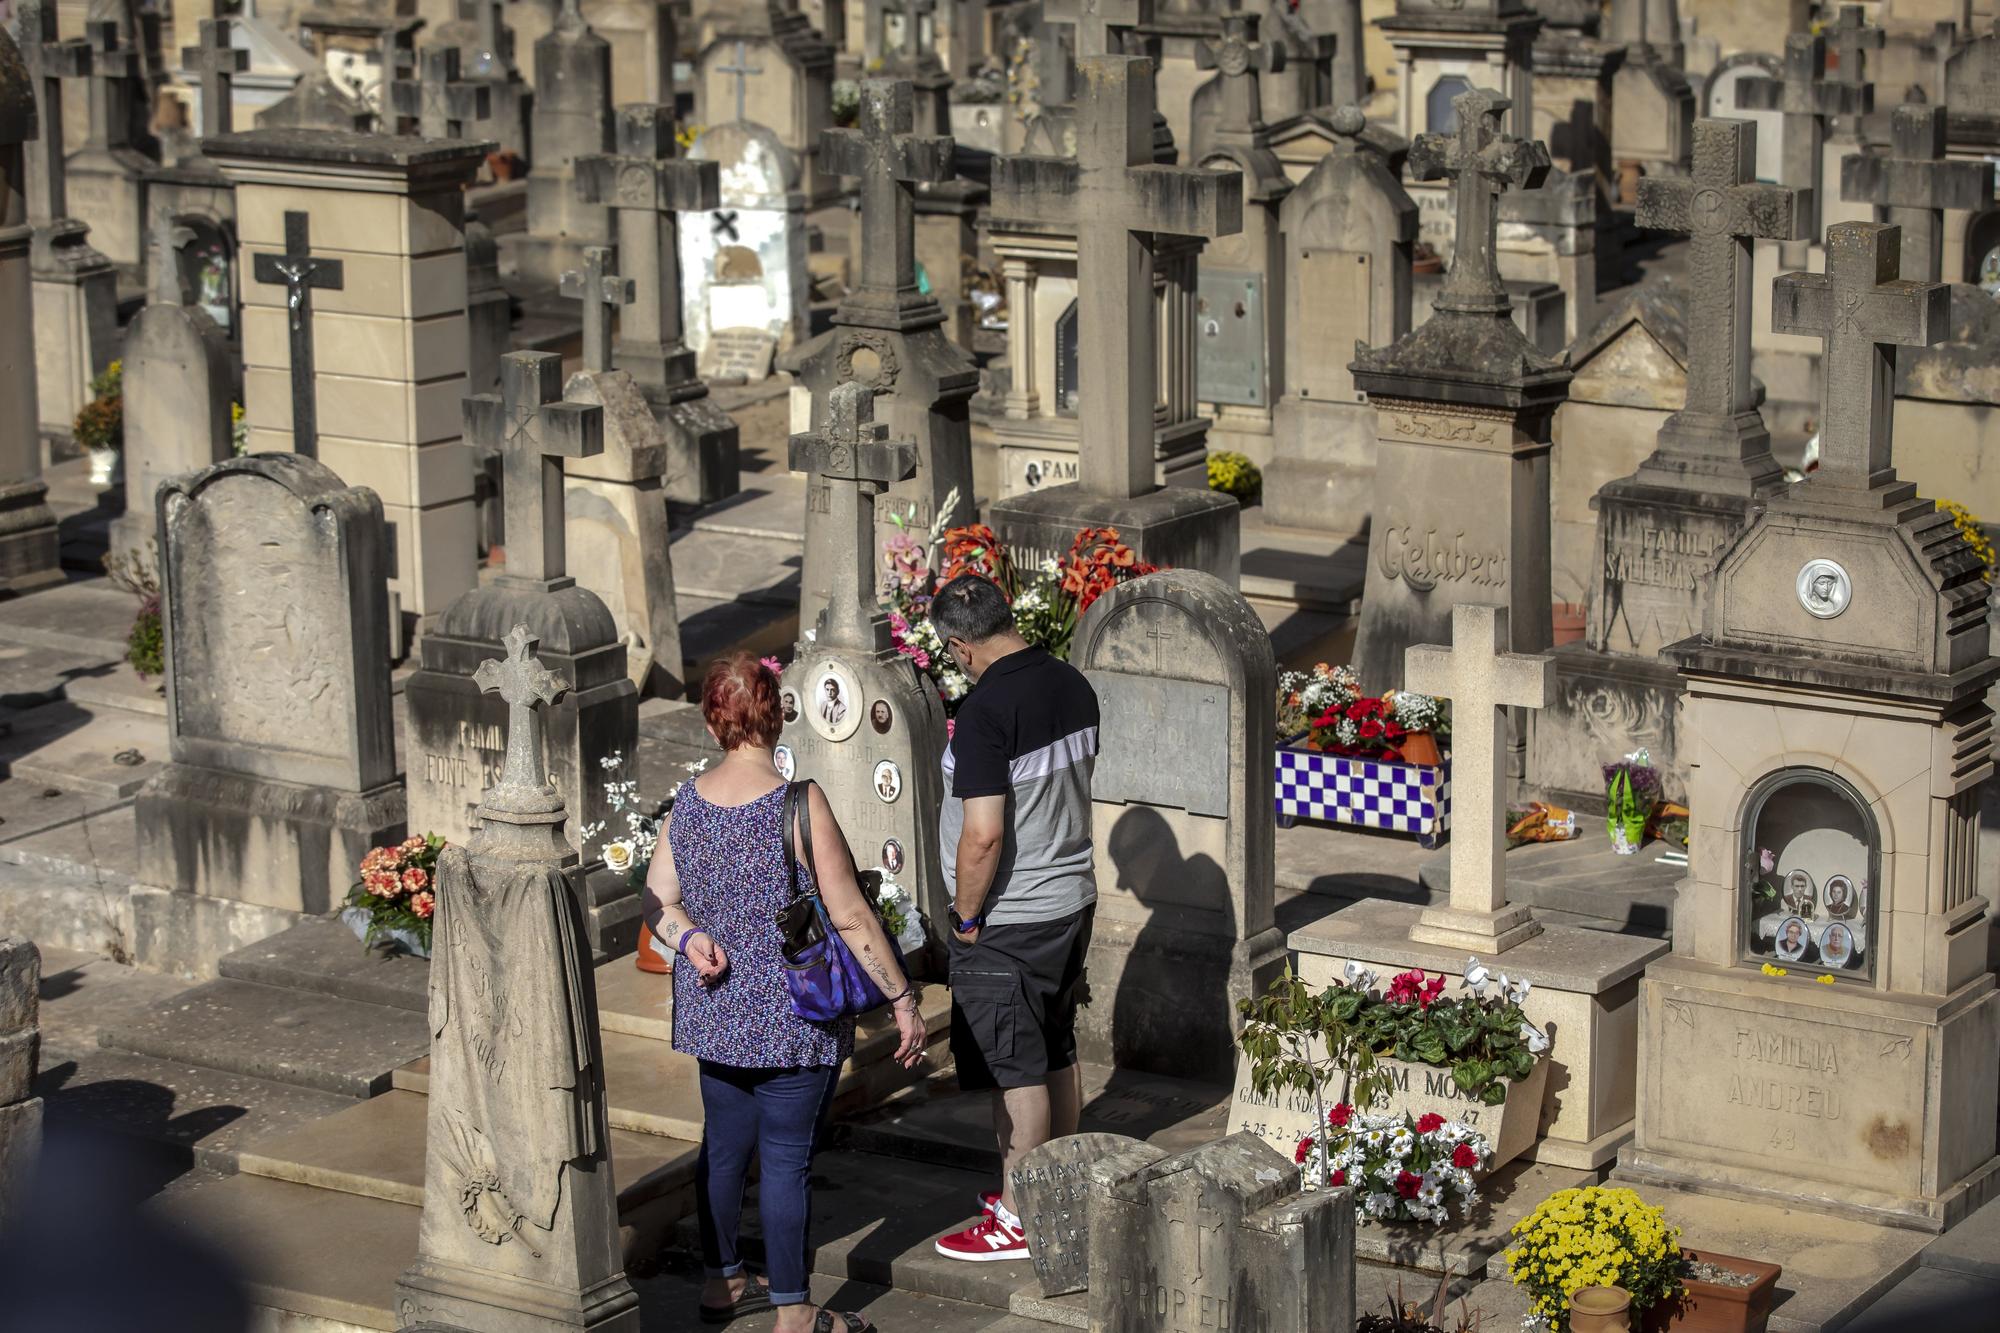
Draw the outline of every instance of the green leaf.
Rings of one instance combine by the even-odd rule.
[[[1359,992],[1343,989],[1336,994],[1329,1008],[1334,1020],[1343,1024],[1353,1022],[1361,1007],[1363,997]]]
[[[1458,1062],[1452,1069],[1454,1081],[1466,1094],[1478,1094],[1493,1081],[1493,1070],[1490,1064],[1483,1060],[1474,1059]]]
[[[1488,1085],[1480,1094],[1481,1101],[1486,1105],[1491,1106],[1500,1105],[1506,1100],[1507,1090],[1505,1085],[1497,1081]]]
[[[1432,1031],[1424,1031],[1418,1035],[1412,1045],[1419,1059],[1429,1065],[1444,1065],[1448,1057],[1445,1043],[1439,1035]]]
[[[1509,1058],[1509,1077],[1516,1080],[1525,1079],[1531,1075],[1536,1062],[1535,1057],[1524,1048],[1514,1052]]]

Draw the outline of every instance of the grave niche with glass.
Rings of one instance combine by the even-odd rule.
[[[1876,897],[1870,887],[1879,883],[1880,843],[1867,805],[1852,785],[1832,774],[1808,767],[1786,767],[1760,781],[1748,794],[1740,839],[1741,960],[1754,965],[1818,967],[1840,980],[1873,981],[1875,971],[1869,942],[1876,937]]]

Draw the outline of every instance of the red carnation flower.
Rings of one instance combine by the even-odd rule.
[[[1459,1143],[1454,1149],[1451,1158],[1452,1165],[1462,1169],[1471,1169],[1478,1164],[1478,1154],[1468,1143]]]
[[[1309,1136],[1301,1139],[1295,1151],[1295,1164],[1304,1164],[1314,1145],[1314,1139]]]
[[[1421,1186],[1421,1177],[1406,1170],[1400,1170],[1393,1185],[1398,1193],[1403,1199],[1415,1199]]]
[[[1352,1118],[1353,1108],[1344,1102],[1340,1102],[1329,1112],[1328,1119],[1330,1125],[1336,1128],[1344,1128],[1348,1126]]]
[[[1361,738],[1368,740],[1378,739],[1383,735],[1384,729],[1383,724],[1375,718],[1370,717],[1360,720],[1357,729]]]
[[[1347,1182],[1346,1175],[1344,1169],[1336,1169],[1329,1178],[1329,1184],[1332,1186],[1344,1186]]]
[[[1441,1128],[1445,1123],[1445,1118],[1434,1112],[1423,1115],[1416,1123],[1416,1131],[1420,1134],[1429,1134]]]

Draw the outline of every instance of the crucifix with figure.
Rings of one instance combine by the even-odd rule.
[[[914,96],[911,84],[902,80],[868,79],[861,85],[856,129],[831,129],[823,132],[819,149],[822,166],[831,173],[861,178],[862,265],[859,289],[842,306],[884,306],[890,314],[908,307],[933,305],[934,299],[918,291],[914,238],[916,185],[952,179],[954,142],[950,137],[913,134]]]
[[[490,84],[461,78],[461,52],[454,46],[431,46],[420,52],[420,72],[417,80],[397,79],[390,85],[391,101],[399,117],[416,119],[419,134],[428,138],[458,139],[464,136],[466,122],[486,119],[490,114]]]
[[[1807,200],[1793,187],[1760,183],[1755,179],[1756,124],[1746,120],[1703,118],[1694,124],[1691,176],[1646,178],[1640,182],[1636,218],[1639,227],[1689,234],[1688,357],[1684,406],[1659,431],[1657,460],[1670,462],[1675,471],[1698,471],[1735,494],[1759,485],[1778,470],[1769,457],[1769,435],[1762,425],[1750,372],[1752,249],[1756,239],[1803,240]]]
[[[1983,210],[1993,199],[1995,171],[1992,160],[1947,160],[1947,114],[1943,106],[1906,104],[1895,107],[1891,115],[1891,141],[1886,151],[1845,155],[1841,165],[1842,199],[1875,205],[1878,217],[1902,228],[1901,271],[1919,282],[1940,280],[1944,209]]]
[[[572,270],[562,273],[559,288],[561,295],[582,302],[583,348],[583,367],[586,371],[599,372],[611,369],[610,350],[614,310],[633,302],[636,290],[633,281],[612,271],[612,249],[593,246],[584,249],[585,268],[580,271]]]
[[[692,355],[685,346],[679,262],[678,213],[715,209],[719,201],[719,164],[679,157],[672,107],[645,103],[620,104],[615,113],[615,153],[582,155],[573,163],[577,187],[583,202],[608,205],[613,214],[620,265],[630,277],[637,294],[621,315],[618,337],[610,350],[611,364],[629,373],[651,403],[667,402],[695,377]]]
[[[311,294],[314,289],[341,290],[344,286],[344,261],[316,256],[311,253],[308,215],[302,211],[287,211],[284,215],[286,246],[284,253],[257,252],[253,258],[253,277],[260,283],[285,285],[287,291],[293,451],[316,458],[317,434]]]
[[[1913,493],[1911,486],[1897,484],[1890,447],[1896,346],[1927,346],[1944,338],[1949,330],[1950,288],[1948,284],[1898,279],[1901,245],[1899,229],[1891,224],[1844,222],[1827,229],[1825,273],[1787,273],[1774,280],[1772,330],[1823,340],[1820,464],[1803,485],[1811,498],[1875,509]]]
[[[1456,121],[1455,134],[1420,134],[1411,144],[1407,164],[1414,180],[1452,179],[1455,221],[1452,263],[1441,292],[1434,302],[1436,311],[1511,315],[1512,303],[1497,269],[1498,196],[1505,191],[1539,188],[1552,166],[1546,146],[1539,141],[1518,139],[1501,131],[1502,116],[1513,106],[1511,100],[1487,89],[1473,88],[1452,98]]]
[[[181,48],[182,73],[198,80],[200,102],[201,136],[209,138],[232,132],[233,126],[233,76],[247,69],[249,53],[231,45],[232,19],[200,19],[198,44]]]
[[[888,424],[873,421],[873,389],[851,380],[834,388],[829,396],[825,429],[790,436],[788,458],[791,471],[808,473],[807,546],[815,545],[813,529],[824,523],[833,533],[828,599],[817,626],[815,645],[884,653],[891,647],[888,622],[875,596],[875,501],[888,487],[915,474],[918,450],[913,442],[888,440]]]
[[[548,766],[540,709],[556,702],[569,689],[566,681],[532,654],[540,642],[524,624],[515,624],[505,636],[506,659],[488,659],[480,663],[472,678],[482,693],[496,694],[510,707],[505,754],[498,782],[485,793],[483,808],[526,814],[523,806],[539,808],[554,802],[560,809],[560,799],[547,782]]]
[[[1154,247],[1156,234],[1219,238],[1242,230],[1243,182],[1239,173],[1153,163],[1154,73],[1150,59],[1107,55],[1078,61],[1080,83],[1075,122],[1077,149],[1075,158],[1029,155],[998,158],[993,162],[991,186],[994,214],[1073,224],[1077,232],[1078,332],[1091,351],[1079,359],[1079,487],[1092,496],[1128,499],[1154,492],[1154,415],[1159,371],[1155,322]]]
[[[501,357],[502,392],[465,397],[463,407],[466,439],[480,449],[497,450],[502,457],[505,531],[507,535],[505,582],[552,592],[575,583],[566,573],[566,531],[563,459],[595,457],[603,451],[602,407],[563,401],[560,355],[520,350]]]
[[[58,40],[56,0],[39,0],[38,4],[20,13],[18,31],[22,41],[22,53],[35,80],[39,133],[27,146],[28,189],[27,200],[28,221],[40,227],[67,216],[66,157],[62,108],[62,80],[89,76],[92,64],[89,44],[81,39]]]
[[[1782,117],[1780,177],[1784,184],[1809,192],[1804,205],[1807,211],[1803,229],[1808,240],[1818,239],[1821,228],[1823,192],[1823,148],[1827,117],[1835,115],[1866,115],[1873,107],[1873,85],[1830,81],[1826,77],[1825,40],[1816,34],[1794,33],[1786,38],[1782,78],[1747,77],[1736,82],[1737,109],[1779,111]]]
[[[1504,607],[1459,603],[1452,608],[1452,645],[1418,644],[1406,648],[1404,680],[1409,690],[1450,699],[1452,711],[1452,834],[1449,847],[1450,885],[1448,907],[1425,909],[1409,934],[1412,940],[1485,954],[1500,952],[1540,933],[1542,927],[1525,905],[1510,906],[1506,898],[1504,862],[1508,775],[1503,760],[1508,744],[1510,708],[1546,708],[1551,702],[1555,679],[1554,657],[1510,653],[1509,616]]]

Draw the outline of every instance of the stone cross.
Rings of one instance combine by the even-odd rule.
[[[1506,938],[1500,949],[1540,931],[1525,909],[1517,909],[1518,920],[1508,920],[1503,861],[1507,776],[1503,758],[1507,744],[1510,707],[1545,708],[1551,701],[1556,676],[1553,657],[1510,653],[1508,611],[1502,607],[1458,602],[1453,608],[1451,646],[1420,644],[1405,649],[1405,683],[1410,690],[1451,699],[1452,836],[1450,840],[1449,916],[1457,919],[1459,933]],[[1481,930],[1482,920],[1499,928]]]
[[[913,441],[889,441],[887,424],[873,421],[874,390],[850,380],[835,387],[829,396],[826,428],[789,437],[789,466],[793,471],[809,473],[806,540],[809,548],[819,543],[813,529],[824,522],[832,536],[828,600],[817,625],[816,644],[878,652],[890,648],[888,623],[875,596],[875,501],[889,486],[915,475],[918,451]]]
[[[467,396],[463,401],[465,435],[476,448],[499,451],[502,459],[507,582],[552,592],[574,584],[566,572],[565,512],[563,458],[592,458],[603,451],[602,407],[562,401],[561,357],[552,353],[520,351],[501,357],[502,393]]]
[[[927,56],[935,57],[935,26],[931,39],[926,41],[923,31],[923,18],[935,15],[936,0],[903,0],[903,31],[902,54],[913,65]]]
[[[490,115],[490,83],[461,78],[461,51],[455,46],[433,46],[420,52],[421,72],[417,80],[397,79],[391,86],[391,100],[399,116],[416,118],[420,135],[429,138],[457,139],[463,137],[466,122],[484,119]]]
[[[1413,140],[1407,159],[1412,178],[1425,181],[1445,177],[1452,179],[1456,222],[1452,265],[1434,309],[1489,314],[1511,312],[1511,299],[1502,285],[1497,266],[1498,195],[1510,189],[1539,188],[1552,166],[1548,150],[1540,141],[1519,139],[1501,132],[1501,120],[1513,102],[1489,90],[1474,87],[1452,98],[1458,125],[1453,135],[1425,133]]]
[[[829,129],[822,134],[819,148],[821,164],[830,173],[861,178],[861,222],[863,229],[861,291],[873,295],[863,303],[887,304],[892,309],[930,300],[918,292],[914,237],[916,184],[950,180],[953,176],[954,140],[948,136],[914,135],[914,94],[910,81],[868,78],[861,85],[856,129]]]
[[[1786,38],[1783,77],[1776,79],[1761,76],[1745,77],[1735,84],[1738,110],[1775,110],[1782,114],[1781,180],[1788,186],[1810,191],[1805,230],[1807,239],[1817,239],[1821,228],[1822,164],[1826,117],[1833,115],[1861,115],[1873,110],[1873,85],[1830,82],[1825,79],[1825,42],[1817,35],[1794,33]]]
[[[160,209],[155,218],[152,241],[154,252],[152,263],[153,290],[152,303],[177,306],[185,304],[178,255],[196,236],[192,229],[177,222],[169,209]]]
[[[1074,224],[1077,233],[1079,330],[1094,352],[1080,358],[1079,487],[1089,494],[1124,499],[1154,491],[1154,431],[1157,374],[1153,248],[1155,234],[1222,237],[1242,230],[1242,178],[1239,172],[1157,165],[1153,161],[1153,62],[1139,57],[1107,56],[1079,60],[1080,87],[1075,119],[1077,150],[1075,159],[1026,155],[995,159],[992,171],[992,207],[995,214]]]
[[[253,256],[253,275],[260,283],[281,283],[286,286],[289,324],[293,452],[316,458],[316,387],[314,371],[311,291],[316,288],[340,291],[344,286],[344,261],[311,255],[308,216],[304,211],[287,211],[284,216],[286,248],[282,255],[262,251]]]
[[[1841,5],[1837,22],[1821,30],[1827,46],[1835,53],[1836,59],[1831,79],[1843,84],[1858,85],[1865,84],[1866,52],[1882,50],[1884,43],[1884,30],[1866,23],[1860,4]]]
[[[87,77],[91,68],[90,45],[81,39],[58,40],[56,0],[43,0],[19,11],[17,32],[24,57],[34,76],[38,106],[39,135],[28,147],[28,219],[38,227],[67,216],[66,165],[61,86],[64,79]]]
[[[1825,273],[1787,273],[1774,280],[1773,332],[1818,337],[1823,341],[1822,376],[1824,380],[1820,464],[1808,480],[1816,498],[1827,498],[1830,491],[1864,494],[1894,480],[1891,443],[1894,379],[1894,346],[1926,346],[1945,338],[1949,328],[1950,288],[1948,284],[1898,279],[1901,246],[1898,228],[1891,224],[1844,222],[1827,229]]]
[[[613,313],[618,307],[632,304],[636,295],[634,282],[611,271],[613,252],[609,247],[591,246],[584,249],[585,266],[582,271],[570,270],[560,275],[560,295],[583,302],[583,369],[600,373],[611,368],[610,349]]]
[[[618,339],[612,350],[614,364],[632,374],[636,382],[652,396],[693,377],[692,365],[684,349],[677,216],[678,212],[714,210],[719,202],[719,164],[678,157],[672,107],[634,102],[617,107],[615,115],[615,153],[578,156],[573,163],[578,191],[585,202],[608,205],[613,212],[620,264],[635,284],[636,299],[621,315]]]
[[[1204,1186],[1191,1194],[1173,1195],[1161,1212],[1176,1236],[1172,1249],[1179,1255],[1193,1253],[1194,1263],[1190,1281],[1202,1282],[1208,1272],[1207,1256],[1219,1242],[1221,1229],[1226,1219]],[[1193,1244],[1189,1244],[1185,1238],[1189,1232],[1193,1233]],[[1217,1277],[1223,1276],[1222,1265],[1218,1265]]]
[[[736,49],[734,64],[715,66],[716,72],[735,76],[735,122],[743,122],[746,116],[746,81],[749,76],[763,74],[763,67],[751,67],[747,65],[747,43],[739,38],[735,43]]]
[[[1286,51],[1282,43],[1259,44],[1260,19],[1256,13],[1238,9],[1225,13],[1222,18],[1222,39],[1218,42],[1202,41],[1195,50],[1198,68],[1219,70],[1223,78],[1221,103],[1216,121],[1218,129],[1246,131],[1261,127],[1261,76],[1263,72],[1279,73],[1285,69]]]
[[[1849,155],[1842,158],[1842,197],[1848,201],[1869,203],[1886,212],[1876,216],[1902,228],[1902,271],[1921,281],[1938,281],[1941,276],[1943,209],[1982,210],[1993,199],[1994,167],[1990,160],[1947,160],[1947,115],[1943,106],[1904,104],[1893,109],[1891,120],[1891,145],[1886,153]]]
[[[89,138],[95,144],[106,147],[119,147],[129,142],[129,108],[126,103],[130,83],[139,77],[140,57],[136,48],[121,45],[118,24],[105,20],[85,23],[86,40],[90,47]]]
[[[1756,124],[1744,119],[1702,118],[1694,124],[1691,176],[1645,178],[1639,184],[1636,219],[1640,227],[1690,234],[1687,391],[1683,414],[1718,420],[1756,410],[1750,370],[1752,248],[1756,239],[1801,240],[1807,206],[1800,190],[1756,182]]]
[[[482,693],[497,693],[510,709],[504,762],[496,787],[488,790],[486,808],[510,808],[505,796],[549,796],[548,768],[540,709],[553,704],[569,689],[566,681],[531,654],[540,642],[523,624],[515,624],[502,640],[508,653],[505,659],[487,659],[480,664],[472,677]]]
[[[229,133],[233,130],[233,76],[248,68],[249,52],[231,45],[232,19],[200,19],[198,45],[181,48],[182,73],[195,78],[200,84],[201,136],[207,138]]]
[[[1124,33],[1152,22],[1152,0],[1045,0],[1044,15],[1046,22],[1070,24],[1074,29],[1073,54],[1078,59],[1119,54],[1122,50]]]

